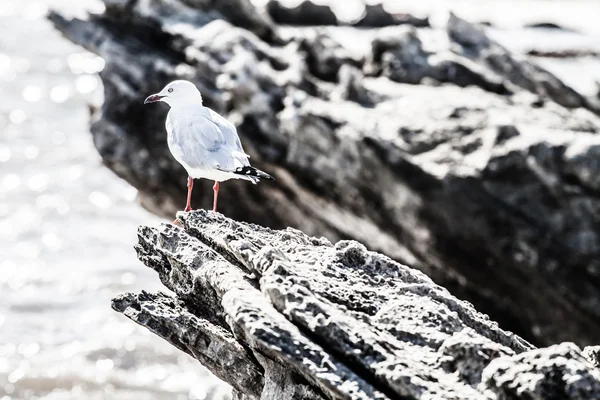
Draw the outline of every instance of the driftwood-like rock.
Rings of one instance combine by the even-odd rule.
[[[138,258],[158,273],[162,282],[176,295],[172,298],[164,294],[125,294],[113,300],[113,308],[197,359],[216,375],[231,384],[237,399],[409,399],[464,400],[597,399],[600,394],[600,373],[574,344],[564,344],[538,350],[514,334],[504,331],[468,303],[457,299],[422,273],[375,252],[354,241],[341,241],[333,245],[327,239],[310,237],[294,229],[277,231],[232,220],[210,210],[178,214],[183,226],[141,227],[138,232]]]
[[[254,165],[276,176],[275,183],[225,182],[221,192],[220,211],[232,218],[275,228],[291,226],[334,241],[351,238],[408,265],[414,266],[512,331],[539,345],[569,340],[592,345],[600,335],[600,162],[600,120],[597,107],[548,72],[498,45],[478,27],[451,15],[445,32],[400,25],[371,30],[348,27],[280,28],[267,15],[253,9],[248,0],[209,1],[175,0],[109,0],[105,12],[80,21],[51,14],[52,21],[67,37],[105,58],[106,66],[102,74],[106,99],[91,128],[95,144],[106,165],[137,188],[144,207],[171,218],[185,200],[185,171],[168,152],[164,128],[165,106],[143,106],[143,99],[172,79],[185,78],[198,84],[207,105],[234,121]],[[197,181],[193,205],[198,208],[210,204],[212,182]]]

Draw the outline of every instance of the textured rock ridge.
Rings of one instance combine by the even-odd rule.
[[[456,298],[419,271],[368,250],[356,241],[341,241],[333,245],[327,239],[310,237],[294,229],[274,230],[229,219],[217,213],[201,210],[178,214],[183,226],[141,227],[138,232],[139,243],[136,248],[141,261],[157,272],[163,284],[174,293],[174,297],[159,293],[125,294],[113,300],[113,308],[197,359],[220,378],[231,384],[238,399],[530,399],[595,399],[600,393],[600,373],[577,346],[568,343],[538,350],[519,337],[503,330],[469,304]]]
[[[106,0],[106,11],[82,21],[51,14],[52,21],[70,39],[105,58],[106,67],[101,74],[106,98],[91,127],[94,142],[106,165],[138,189],[143,206],[170,219],[185,199],[185,172],[167,151],[164,127],[165,108],[142,105],[143,99],[172,79],[187,78],[198,85],[207,105],[234,121],[254,165],[276,176],[276,182],[257,185],[230,181],[222,186],[221,211],[230,217],[275,228],[291,227],[332,240],[353,239],[400,262],[416,267],[460,298],[467,299],[506,328],[539,345],[571,340],[581,345],[592,344],[600,337],[600,200],[600,163],[600,122],[595,105],[545,70],[491,40],[481,28],[451,15],[445,30],[422,29],[410,24],[369,29],[348,26],[282,27],[273,22],[275,3],[267,7],[272,15],[253,8],[248,0]],[[197,181],[193,204],[198,209],[210,203],[210,181]]]

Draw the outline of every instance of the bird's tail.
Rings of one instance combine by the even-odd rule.
[[[254,183],[257,183],[260,179],[275,180],[272,176],[262,171],[251,166],[245,166],[236,169],[236,170],[232,172],[236,175],[247,177],[246,179],[250,180]]]

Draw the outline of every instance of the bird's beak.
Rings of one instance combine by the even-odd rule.
[[[146,104],[153,103],[161,100],[161,99],[166,96],[157,95],[159,94],[154,94],[149,96],[145,99],[144,104]]]

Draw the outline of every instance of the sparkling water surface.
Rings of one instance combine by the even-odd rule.
[[[157,224],[163,221],[141,209],[135,202],[136,190],[116,177],[102,165],[88,132],[89,117],[88,104],[100,104],[102,97],[101,82],[95,74],[105,66],[103,60],[72,44],[55,31],[45,17],[48,7],[75,13],[90,7],[98,8],[98,3],[85,0],[19,1],[1,0],[0,5],[0,192],[0,394],[0,399],[181,399],[228,398],[229,388],[213,377],[197,362],[110,308],[110,299],[121,292],[162,289],[154,272],[144,267],[135,257],[136,228],[140,224]]]
[[[135,202],[136,191],[103,167],[88,133],[89,116],[88,104],[102,104],[102,87],[96,73],[103,68],[104,62],[61,37],[44,18],[47,10],[52,8],[78,14],[87,9],[101,10],[102,4],[93,0],[0,0],[0,296],[0,400],[19,399],[228,399],[229,388],[207,373],[197,362],[110,309],[110,298],[125,291],[162,290],[156,275],[137,261],[133,249],[138,224],[157,224],[163,221],[141,209]],[[469,18],[492,21],[498,26],[489,32],[505,45],[517,51],[525,51],[531,47],[546,49],[599,47],[600,43],[598,24],[592,22],[594,1],[543,1],[504,2],[504,12],[499,1],[446,1]],[[600,64],[596,58],[579,60],[539,60],[548,68],[586,95],[595,93],[594,80],[600,80]],[[522,23],[534,21],[543,19],[575,26],[579,32],[562,32],[522,29]],[[412,4],[406,11],[433,13],[442,11],[439,1],[408,2],[391,0],[386,3],[392,8]],[[360,13],[360,2],[349,1],[337,10],[350,20]],[[522,7],[517,13],[508,7]]]

